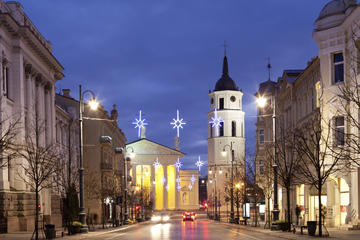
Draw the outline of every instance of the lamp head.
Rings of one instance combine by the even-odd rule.
[[[131,159],[135,158],[136,154],[135,152],[131,152],[129,155]]]
[[[267,101],[268,100],[264,97],[261,96],[257,98],[256,101],[257,104],[259,108],[264,108],[266,105]]]
[[[227,153],[224,148],[223,151],[221,153],[222,156],[225,157],[227,156]]]
[[[88,103],[90,107],[91,110],[97,110],[97,109],[99,105],[99,104],[95,98],[92,98]]]

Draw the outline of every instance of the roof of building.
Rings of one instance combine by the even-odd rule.
[[[230,76],[229,77],[228,64],[226,53],[223,61],[223,72],[222,76],[217,82],[215,86],[215,90],[213,91],[221,91],[230,90],[237,91],[239,90],[237,86]]]
[[[324,6],[315,22],[315,31],[320,31],[335,27],[341,24],[351,13],[358,5],[356,1],[357,0],[332,0],[329,2]]]
[[[324,6],[319,15],[319,19],[325,18],[329,16],[340,14],[345,14],[346,10],[350,7],[356,6],[356,0],[332,0]]]
[[[169,147],[164,145],[148,139],[146,138],[140,138],[140,139],[130,142],[126,144],[127,146],[141,141],[148,141],[155,144],[159,145],[168,149],[179,153],[183,155],[187,155],[186,154],[180,151]]]

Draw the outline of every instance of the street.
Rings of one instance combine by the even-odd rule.
[[[210,240],[221,239],[251,239],[249,240],[265,239],[270,240],[279,238],[279,236],[270,236],[265,233],[252,231],[252,228],[239,228],[236,226],[232,226],[228,224],[216,222],[206,219],[200,219],[193,222],[188,221],[183,223],[182,220],[176,219],[163,224],[147,222],[139,224],[127,226],[118,230],[109,231],[109,232],[90,235],[80,235],[76,236],[76,239],[99,239],[106,240],[135,239],[133,240],[142,239],[157,239],[155,240],[164,239],[203,239]]]

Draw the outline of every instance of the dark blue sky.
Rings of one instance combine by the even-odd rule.
[[[260,82],[267,80],[266,57],[271,57],[273,66],[272,75],[273,81],[286,69],[298,69],[305,68],[308,60],[317,55],[317,49],[312,37],[313,24],[322,8],[329,0],[155,0],[63,0],[59,1],[45,0],[22,0],[21,2],[27,14],[43,35],[52,42],[54,54],[64,67],[66,77],[57,84],[58,89],[70,88],[74,97],[78,97],[78,85],[82,84],[83,88],[93,90],[99,97],[103,105],[110,111],[113,104],[117,104],[119,113],[119,126],[125,133],[129,142],[137,139],[137,132],[131,124],[141,109],[148,121],[147,138],[173,148],[176,131],[169,125],[178,108],[187,125],[181,133],[181,150],[187,154],[184,160],[188,168],[193,168],[199,154],[203,160],[207,160],[207,113],[209,109],[208,91],[213,89],[221,75],[223,52],[223,41],[227,42],[230,75],[244,92],[244,110],[246,114],[246,143],[250,153],[255,151],[255,120],[256,108],[253,96]]]

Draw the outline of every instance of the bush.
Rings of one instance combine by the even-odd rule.
[[[82,225],[82,223],[77,221],[73,221],[75,222],[72,222],[72,226],[77,227],[81,227]]]

